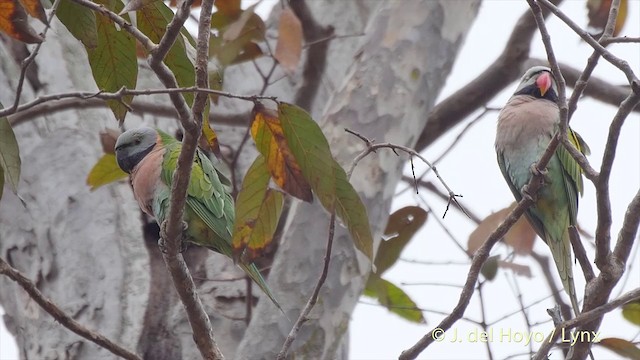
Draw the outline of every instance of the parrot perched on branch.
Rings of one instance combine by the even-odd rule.
[[[154,217],[160,226],[167,219],[170,205],[171,186],[182,144],[166,133],[146,127],[125,131],[118,137],[115,148],[117,162],[120,168],[131,175],[131,181],[135,198],[143,211]],[[185,235],[188,241],[207,248],[231,258],[232,254],[231,237],[235,217],[233,200],[226,187],[230,185],[229,180],[221,174],[201,151],[197,150],[195,156],[188,188],[183,220],[187,225]],[[282,312],[281,307],[268,287],[255,264],[239,262],[238,264],[245,272],[264,292]]]
[[[557,102],[557,84],[549,68],[541,66],[535,66],[526,71],[516,91],[499,114],[495,144],[498,163],[502,173],[517,201],[523,198],[523,187],[528,184],[534,173],[539,171],[533,166],[539,161],[559,127],[560,120]],[[578,193],[582,194],[583,190],[582,169],[563,145],[559,144],[546,169],[542,171],[545,183],[534,198],[535,202],[525,213],[531,225],[550,248],[564,288],[569,296],[576,315],[580,313],[574,281],[569,226],[577,226]],[[590,149],[578,134],[568,128],[568,137],[575,147],[587,156]]]

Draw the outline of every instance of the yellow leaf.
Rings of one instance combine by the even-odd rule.
[[[303,39],[302,24],[293,11],[288,7],[283,10],[280,19],[278,34],[278,40],[274,57],[277,60],[287,73],[291,74],[296,70],[301,56]]]
[[[609,11],[613,0],[587,0],[588,16],[589,21],[588,26],[598,31],[602,32],[608,20]],[[613,34],[613,36],[617,36],[621,31],[625,24],[628,12],[628,0],[621,0],[619,9]]]
[[[299,165],[288,146],[277,113],[258,104],[254,108],[253,113],[254,117],[251,127],[251,134],[256,144],[258,151],[265,157],[270,174],[276,184],[282,188],[285,192],[304,201],[311,202],[313,198],[310,185],[305,179]]]
[[[89,186],[91,186],[91,192],[101,186],[126,178],[128,174],[121,170],[117,164],[115,155],[111,154],[105,154],[97,162],[90,171],[86,181]]]

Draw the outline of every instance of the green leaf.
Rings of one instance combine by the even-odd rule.
[[[495,255],[488,258],[483,265],[481,269],[481,274],[488,280],[493,280],[497,274],[498,266],[499,255]]]
[[[625,319],[634,324],[640,326],[640,300],[636,300],[626,304],[622,308],[622,314]]]
[[[302,171],[303,175],[310,185],[324,207],[331,213],[335,211],[336,215],[345,223],[357,248],[372,260],[373,243],[366,209],[359,196],[349,181],[344,170],[333,158],[327,141],[319,126],[304,110],[294,105],[279,102],[279,117],[287,143]]]
[[[384,236],[394,236],[387,240],[383,240],[380,245],[375,259],[376,273],[380,275],[391,267],[396,262],[405,246],[406,246],[416,233],[424,224],[427,218],[427,212],[421,208],[416,206],[408,206],[398,210],[389,216],[386,228],[384,232]]]
[[[596,343],[596,344],[612,351],[619,355],[629,359],[636,360],[640,360],[640,348],[639,348],[631,342],[627,340],[618,338],[605,338]]]
[[[19,153],[19,149],[14,132],[6,117],[2,117],[0,120],[0,166],[3,170],[4,174],[14,193],[17,193],[17,189],[20,177],[21,162]],[[0,109],[4,109],[1,103],[0,105]]]
[[[259,154],[245,176],[235,204],[236,212],[232,243],[235,261],[240,259],[244,262],[249,263],[262,254],[267,246],[271,243],[279,221],[283,204],[283,195],[279,192],[269,188],[269,181],[270,177],[264,157]]]
[[[421,311],[413,300],[402,289],[390,282],[372,273],[367,282],[364,295],[378,299],[379,303],[384,306],[390,311],[409,321],[416,323],[427,323]]]
[[[93,48],[87,47],[91,69],[98,88],[105,91],[114,92],[124,86],[130,89],[135,89],[137,78],[137,63],[135,39],[125,30],[116,28],[115,24],[105,16],[99,14],[96,18],[97,24],[98,47]],[[127,106],[122,103],[130,104],[134,96],[123,96],[122,101],[112,100],[107,101],[116,118],[119,122],[123,121],[127,112]],[[117,13],[123,8],[122,1],[111,0],[103,0],[97,2]],[[128,20],[128,15],[122,16]]]
[[[174,15],[170,8],[163,1],[157,1],[149,4],[136,12],[137,23],[139,30],[149,37],[154,43],[158,43],[164,34],[167,26]],[[186,87],[195,86],[195,70],[193,64],[187,55],[185,42],[183,37],[178,37],[164,60],[164,62],[174,74],[177,82],[180,87]],[[193,103],[194,97],[193,93],[182,93],[189,106]],[[180,32],[190,40],[190,35],[184,31]]]
[[[88,49],[93,49],[97,47],[98,43],[97,26],[96,17],[93,11],[83,6],[77,4],[69,0],[61,0],[56,12],[56,15],[74,37],[80,41]]]
[[[114,154],[104,154],[98,161],[89,172],[86,182],[91,187],[91,192],[101,186],[126,178],[128,174],[121,170],[117,164],[116,159]]]

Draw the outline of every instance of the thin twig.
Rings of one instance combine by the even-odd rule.
[[[16,89],[16,96],[13,105],[7,110],[11,110],[15,111],[18,107],[22,93],[24,83],[26,76],[26,72],[29,66],[35,61],[35,57],[37,56],[42,45],[46,39],[46,35],[51,25],[50,25],[55,15],[58,6],[61,0],[56,0],[53,5],[46,24],[45,28],[41,34],[42,40],[40,43],[38,43],[33,51],[27,58],[22,61],[21,66],[21,70]]]
[[[14,109],[10,108],[0,110],[0,117],[8,116],[20,112],[27,110],[43,103],[71,98],[76,98],[86,100],[95,98],[105,100],[119,100],[126,96],[131,96],[165,94],[194,93],[196,94],[210,94],[230,98],[255,102],[259,100],[277,100],[277,97],[256,95],[242,95],[196,86],[184,87],[153,89],[130,89],[123,87],[115,92],[106,92],[102,91],[92,92],[80,92],[82,91],[45,95],[40,96],[35,99],[21,105]]]
[[[345,131],[359,138],[365,143],[366,149],[355,157],[346,175],[350,175],[360,161],[371,153],[375,152],[379,149],[388,148],[395,152],[398,150],[404,152],[413,157],[417,157],[418,158],[431,168],[441,184],[445,187],[449,196],[449,200],[457,205],[462,209],[465,209],[456,199],[462,195],[455,194],[441,177],[436,167],[423,156],[421,154],[414,150],[405,146],[393,144],[388,142],[382,143],[372,143],[374,142],[363,135],[349,129],[345,129]]]
[[[120,357],[131,360],[140,360],[141,358],[136,354],[125,349],[99,333],[89,330],[68,315],[42,293],[33,282],[17,270],[8,264],[4,259],[0,258],[0,273],[14,281],[28,293],[31,299],[40,305],[40,307],[48,313],[58,322],[65,327],[82,337],[90,341]]]
[[[327,245],[322,272],[314,288],[310,297],[307,302],[286,338],[282,347],[276,358],[278,360],[285,360],[287,353],[298,334],[303,324],[309,319],[308,316],[316,303],[322,286],[326,280],[328,273],[335,230],[335,212],[333,212],[330,219],[329,232],[327,241]]]

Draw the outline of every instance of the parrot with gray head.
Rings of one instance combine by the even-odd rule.
[[[529,182],[536,170],[533,166],[539,161],[559,127],[560,120],[558,104],[557,84],[549,68],[541,66],[536,66],[527,70],[513,95],[499,114],[495,144],[499,167],[509,187],[518,202],[523,198],[523,189]],[[577,225],[578,197],[583,191],[582,169],[564,146],[559,144],[544,173],[545,183],[536,195],[534,204],[526,210],[525,215],[536,232],[550,248],[564,288],[570,298],[572,306],[576,315],[580,313],[574,280],[569,227]],[[585,155],[589,154],[589,148],[578,134],[568,128],[568,137],[575,147]]]
[[[164,132],[147,127],[125,131],[118,137],[115,148],[117,163],[122,170],[130,174],[134,196],[143,212],[155,218],[161,226],[168,216],[172,183],[182,145],[179,141]],[[183,220],[187,225],[185,234],[187,241],[207,248],[231,258],[232,254],[231,242],[235,213],[233,200],[228,190],[229,180],[216,169],[207,156],[198,149],[195,155],[188,187]],[[281,307],[270,290],[255,264],[241,262],[237,263],[244,271],[264,292],[282,312]]]

